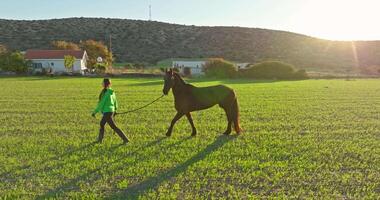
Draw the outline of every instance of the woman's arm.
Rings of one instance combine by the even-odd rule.
[[[109,96],[110,95],[106,92],[103,96],[100,101],[97,105],[97,106],[93,112],[93,114],[95,114],[99,112],[104,106],[106,101]]]
[[[118,108],[118,104],[115,92],[114,94],[114,98],[115,112],[116,112]]]

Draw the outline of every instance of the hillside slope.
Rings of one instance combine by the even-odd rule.
[[[287,32],[253,28],[225,27],[207,27],[187,26],[157,22],[121,19],[89,18],[69,18],[65,19],[39,20],[28,21],[24,20],[0,20],[0,43],[4,44],[13,49],[24,50],[32,48],[37,49],[50,48],[50,42],[54,40],[63,40],[77,42],[81,40],[93,39],[105,41],[112,34],[112,48],[118,62],[147,62],[154,63],[163,59],[175,57],[191,58],[210,57],[223,57],[227,59],[242,62],[259,62],[265,60],[278,60],[287,62],[308,70],[326,72],[338,72],[360,71],[368,73],[377,72],[377,68],[380,68],[380,41],[341,42],[318,39],[298,34]]]

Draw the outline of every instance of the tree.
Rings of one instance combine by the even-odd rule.
[[[105,45],[101,42],[93,40],[88,40],[84,41],[79,44],[74,43],[65,41],[55,41],[51,43],[52,45],[55,49],[66,50],[85,50],[87,53],[89,60],[87,61],[88,67],[89,69],[93,69],[97,68],[96,63],[97,65],[97,58],[100,57],[103,59],[103,63],[106,68],[112,65],[113,60],[113,56],[111,52],[108,49],[106,45]]]
[[[51,41],[51,46],[52,44],[53,48],[60,50],[81,50],[81,49],[79,45],[72,42],[62,41],[53,41],[52,43]]]
[[[27,72],[28,68],[30,65],[30,61],[25,60],[23,55],[19,52],[7,52],[0,55],[0,69],[4,71],[19,73],[23,73]]]
[[[64,58],[64,65],[67,71],[67,72],[71,72],[73,71],[73,67],[76,59],[74,56],[69,55],[65,55]]]
[[[236,76],[237,72],[236,66],[234,64],[224,60],[225,59],[219,58],[212,58],[214,59],[209,59],[206,63],[204,67],[204,69],[206,76],[210,77],[223,78],[232,78]]]
[[[7,53],[8,51],[7,47],[4,45],[0,44],[0,55],[3,54]]]
[[[80,43],[80,47],[87,52],[89,59],[87,63],[88,63],[88,68],[92,69],[93,68],[94,68],[97,63],[97,58],[100,57],[104,60],[103,61],[105,67],[109,67],[112,63],[113,62],[113,58],[112,54],[105,45],[101,42],[96,41],[92,40],[88,40]]]

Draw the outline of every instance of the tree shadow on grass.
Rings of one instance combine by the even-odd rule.
[[[163,85],[164,81],[163,83],[163,80],[157,80],[155,81],[149,81],[134,83],[127,84],[126,86],[152,86],[159,85]]]
[[[241,78],[233,79],[223,79],[205,78],[202,78],[198,79],[189,79],[185,81],[192,84],[202,83],[215,82],[220,82],[217,84],[227,84],[231,85],[238,84],[253,84],[272,83],[288,81],[297,81],[295,80],[284,80],[266,79],[245,79]],[[214,85],[216,84],[211,84]]]
[[[75,76],[77,77],[61,76],[55,76],[51,77],[47,76],[31,76],[27,77],[20,77],[20,79],[18,80],[25,81],[47,81],[56,80],[73,79],[83,78],[85,77]]]
[[[231,84],[229,85],[238,84],[252,84],[271,83],[289,81],[295,82],[293,81],[300,81],[298,80],[269,80],[271,79],[266,80],[248,79],[221,79],[203,78],[196,78],[192,79],[185,79],[186,82],[191,84],[208,83],[213,82],[217,82],[220,84]],[[162,85],[164,84],[163,80],[153,80],[151,81],[145,81],[134,83],[127,84],[124,86],[153,86]],[[216,85],[214,84],[210,84],[210,86],[212,85]]]
[[[100,178],[100,176],[96,176],[97,172],[104,170],[116,163],[120,163],[121,160],[115,160],[117,161],[105,163],[93,170],[88,171],[72,179],[57,187],[47,191],[42,195],[35,198],[38,199],[47,199],[56,197],[60,194],[74,190],[76,190],[79,188],[78,184],[82,181],[84,181],[90,184],[90,185]],[[155,146],[162,142],[167,137],[162,137],[160,138],[140,147],[133,151],[126,154],[124,157],[133,156],[137,154],[144,149],[150,148]],[[121,163],[117,170],[121,170],[122,169],[128,167],[128,166]],[[172,144],[173,145],[177,143]]]
[[[202,160],[206,158],[208,155],[217,150],[230,141],[231,141],[238,136],[226,136],[222,135],[217,138],[212,144],[210,144],[204,149],[183,163],[180,164],[173,168],[161,173],[154,177],[149,178],[139,183],[129,187],[126,190],[119,192],[107,197],[107,199],[137,199],[146,192],[151,189],[155,189],[162,183],[186,171],[189,167]]]

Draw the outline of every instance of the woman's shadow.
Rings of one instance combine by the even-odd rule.
[[[95,142],[91,142],[80,147],[71,149],[62,154],[58,154],[52,157],[44,159],[38,163],[41,166],[43,166],[41,169],[37,170],[34,169],[34,164],[29,164],[13,168],[13,169],[3,172],[0,175],[0,181],[3,181],[13,177],[15,172],[21,172],[21,174],[25,174],[25,176],[30,177],[44,171],[48,171],[59,166],[64,159],[69,157],[75,154],[79,154],[81,152],[86,151],[91,148],[97,143]],[[17,179],[22,178],[26,178],[20,175],[15,178]],[[53,165],[49,167],[45,166],[49,164],[49,163],[53,163]]]
[[[149,178],[137,184],[133,185],[129,187],[125,190],[113,194],[106,199],[136,199],[147,191],[151,189],[157,188],[161,183],[174,177],[184,172],[192,165],[202,160],[210,154],[220,148],[224,145],[230,141],[234,140],[238,136],[229,136],[221,135],[211,144],[210,144],[204,149],[183,163],[180,164],[175,167],[168,170],[154,177]]]
[[[120,160],[117,160],[113,163],[106,163],[93,170],[87,171],[72,179],[70,179],[66,182],[61,185],[58,186],[47,191],[42,195],[38,196],[34,199],[48,199],[57,196],[62,193],[68,192],[72,190],[77,187],[79,182],[85,180],[90,183],[94,181],[99,177],[95,176],[97,172],[103,169],[112,164],[120,162]],[[132,156],[136,154],[140,151],[144,149],[152,147],[159,144],[159,143],[165,139],[167,137],[163,137],[148,143],[146,145],[142,146],[124,156]],[[121,146],[123,145],[118,145],[116,146],[111,148],[111,152],[112,151]]]

